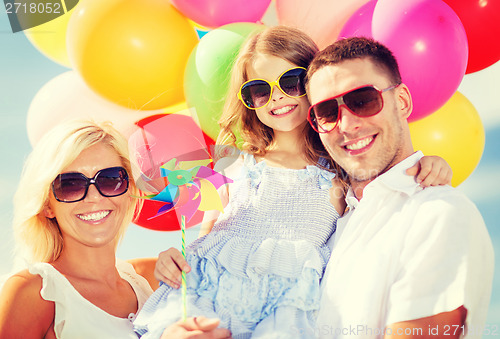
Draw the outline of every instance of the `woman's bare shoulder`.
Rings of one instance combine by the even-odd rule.
[[[0,337],[9,337],[9,334],[19,333],[20,328],[27,330],[23,334],[25,338],[45,337],[53,322],[55,309],[54,303],[43,299],[40,293],[42,288],[43,281],[39,275],[32,274],[27,270],[23,270],[11,276],[4,284],[0,293]]]
[[[6,289],[17,294],[25,294],[27,295],[35,293],[34,292],[38,295],[42,287],[42,279],[40,275],[35,274],[31,274],[28,269],[26,269],[14,274],[6,280],[2,290],[3,295]]]

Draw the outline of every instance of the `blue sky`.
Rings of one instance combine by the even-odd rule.
[[[12,256],[13,242],[11,229],[12,215],[12,198],[17,185],[25,158],[31,150],[26,128],[26,117],[32,99],[44,84],[56,76],[69,70],[45,57],[29,42],[23,33],[12,34],[5,12],[0,11],[0,157],[1,161],[0,178],[0,275],[7,274],[12,268]],[[476,204],[482,214],[490,233],[496,252],[496,269],[491,303],[488,318],[488,325],[497,327],[497,332],[500,336],[500,184],[500,100],[496,101],[500,94],[500,62],[484,70],[465,76],[458,90],[467,97],[479,112],[486,132],[486,145],[480,164],[473,173],[458,189],[463,190]],[[121,246],[118,251],[118,256],[124,259],[139,257],[155,256],[161,251],[173,246],[180,246],[180,232],[166,233],[152,231],[131,225]],[[187,231],[188,239],[194,239],[198,233],[196,228]]]

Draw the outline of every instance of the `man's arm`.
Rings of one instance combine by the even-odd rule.
[[[389,339],[432,338],[449,338],[447,339],[459,338],[464,331],[464,326],[467,313],[466,308],[462,306],[452,311],[440,313],[429,317],[395,323],[386,327],[384,338]]]
[[[415,327],[422,325],[423,337],[432,338],[442,338],[459,337],[465,329],[465,322],[471,329],[484,327],[493,279],[494,257],[490,238],[483,220],[476,207],[462,194],[448,187],[422,190],[414,200],[419,200],[420,208],[411,220],[412,226],[405,239],[400,256],[401,263],[398,273],[398,278],[393,281],[388,297],[387,318],[386,326],[404,323],[410,320],[416,321]],[[449,314],[450,310],[459,310],[460,312]],[[420,317],[435,314],[427,318]],[[467,335],[473,336],[473,331]]]

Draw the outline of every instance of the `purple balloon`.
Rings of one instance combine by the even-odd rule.
[[[388,46],[393,52],[399,64],[403,82],[409,87],[413,100],[413,112],[408,121],[414,121],[420,119],[432,113],[446,103],[456,91],[465,73],[468,56],[468,44],[465,30],[459,18],[447,4],[440,0],[379,0],[375,6],[372,22],[372,30],[373,38]]]
[[[341,31],[340,31],[338,39],[346,38],[351,37],[365,37],[372,38],[372,19],[377,0],[372,0],[360,7],[349,19],[344,25]]]

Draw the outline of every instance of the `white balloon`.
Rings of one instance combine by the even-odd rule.
[[[347,21],[358,9],[370,0],[275,0],[277,19],[280,24],[295,27],[300,29],[307,33],[318,45],[321,50],[336,41],[339,34],[342,28]]]
[[[157,114],[163,114],[164,110],[146,111],[141,111],[129,109],[115,104],[101,97],[89,88],[75,71],[69,71],[55,77],[44,85],[37,93],[32,101],[28,111],[27,120],[27,130],[29,139],[31,144],[35,145],[42,136],[46,132],[62,121],[73,119],[92,119],[96,121],[111,121],[116,129],[120,131],[127,138],[135,129],[135,122],[149,116]]]

